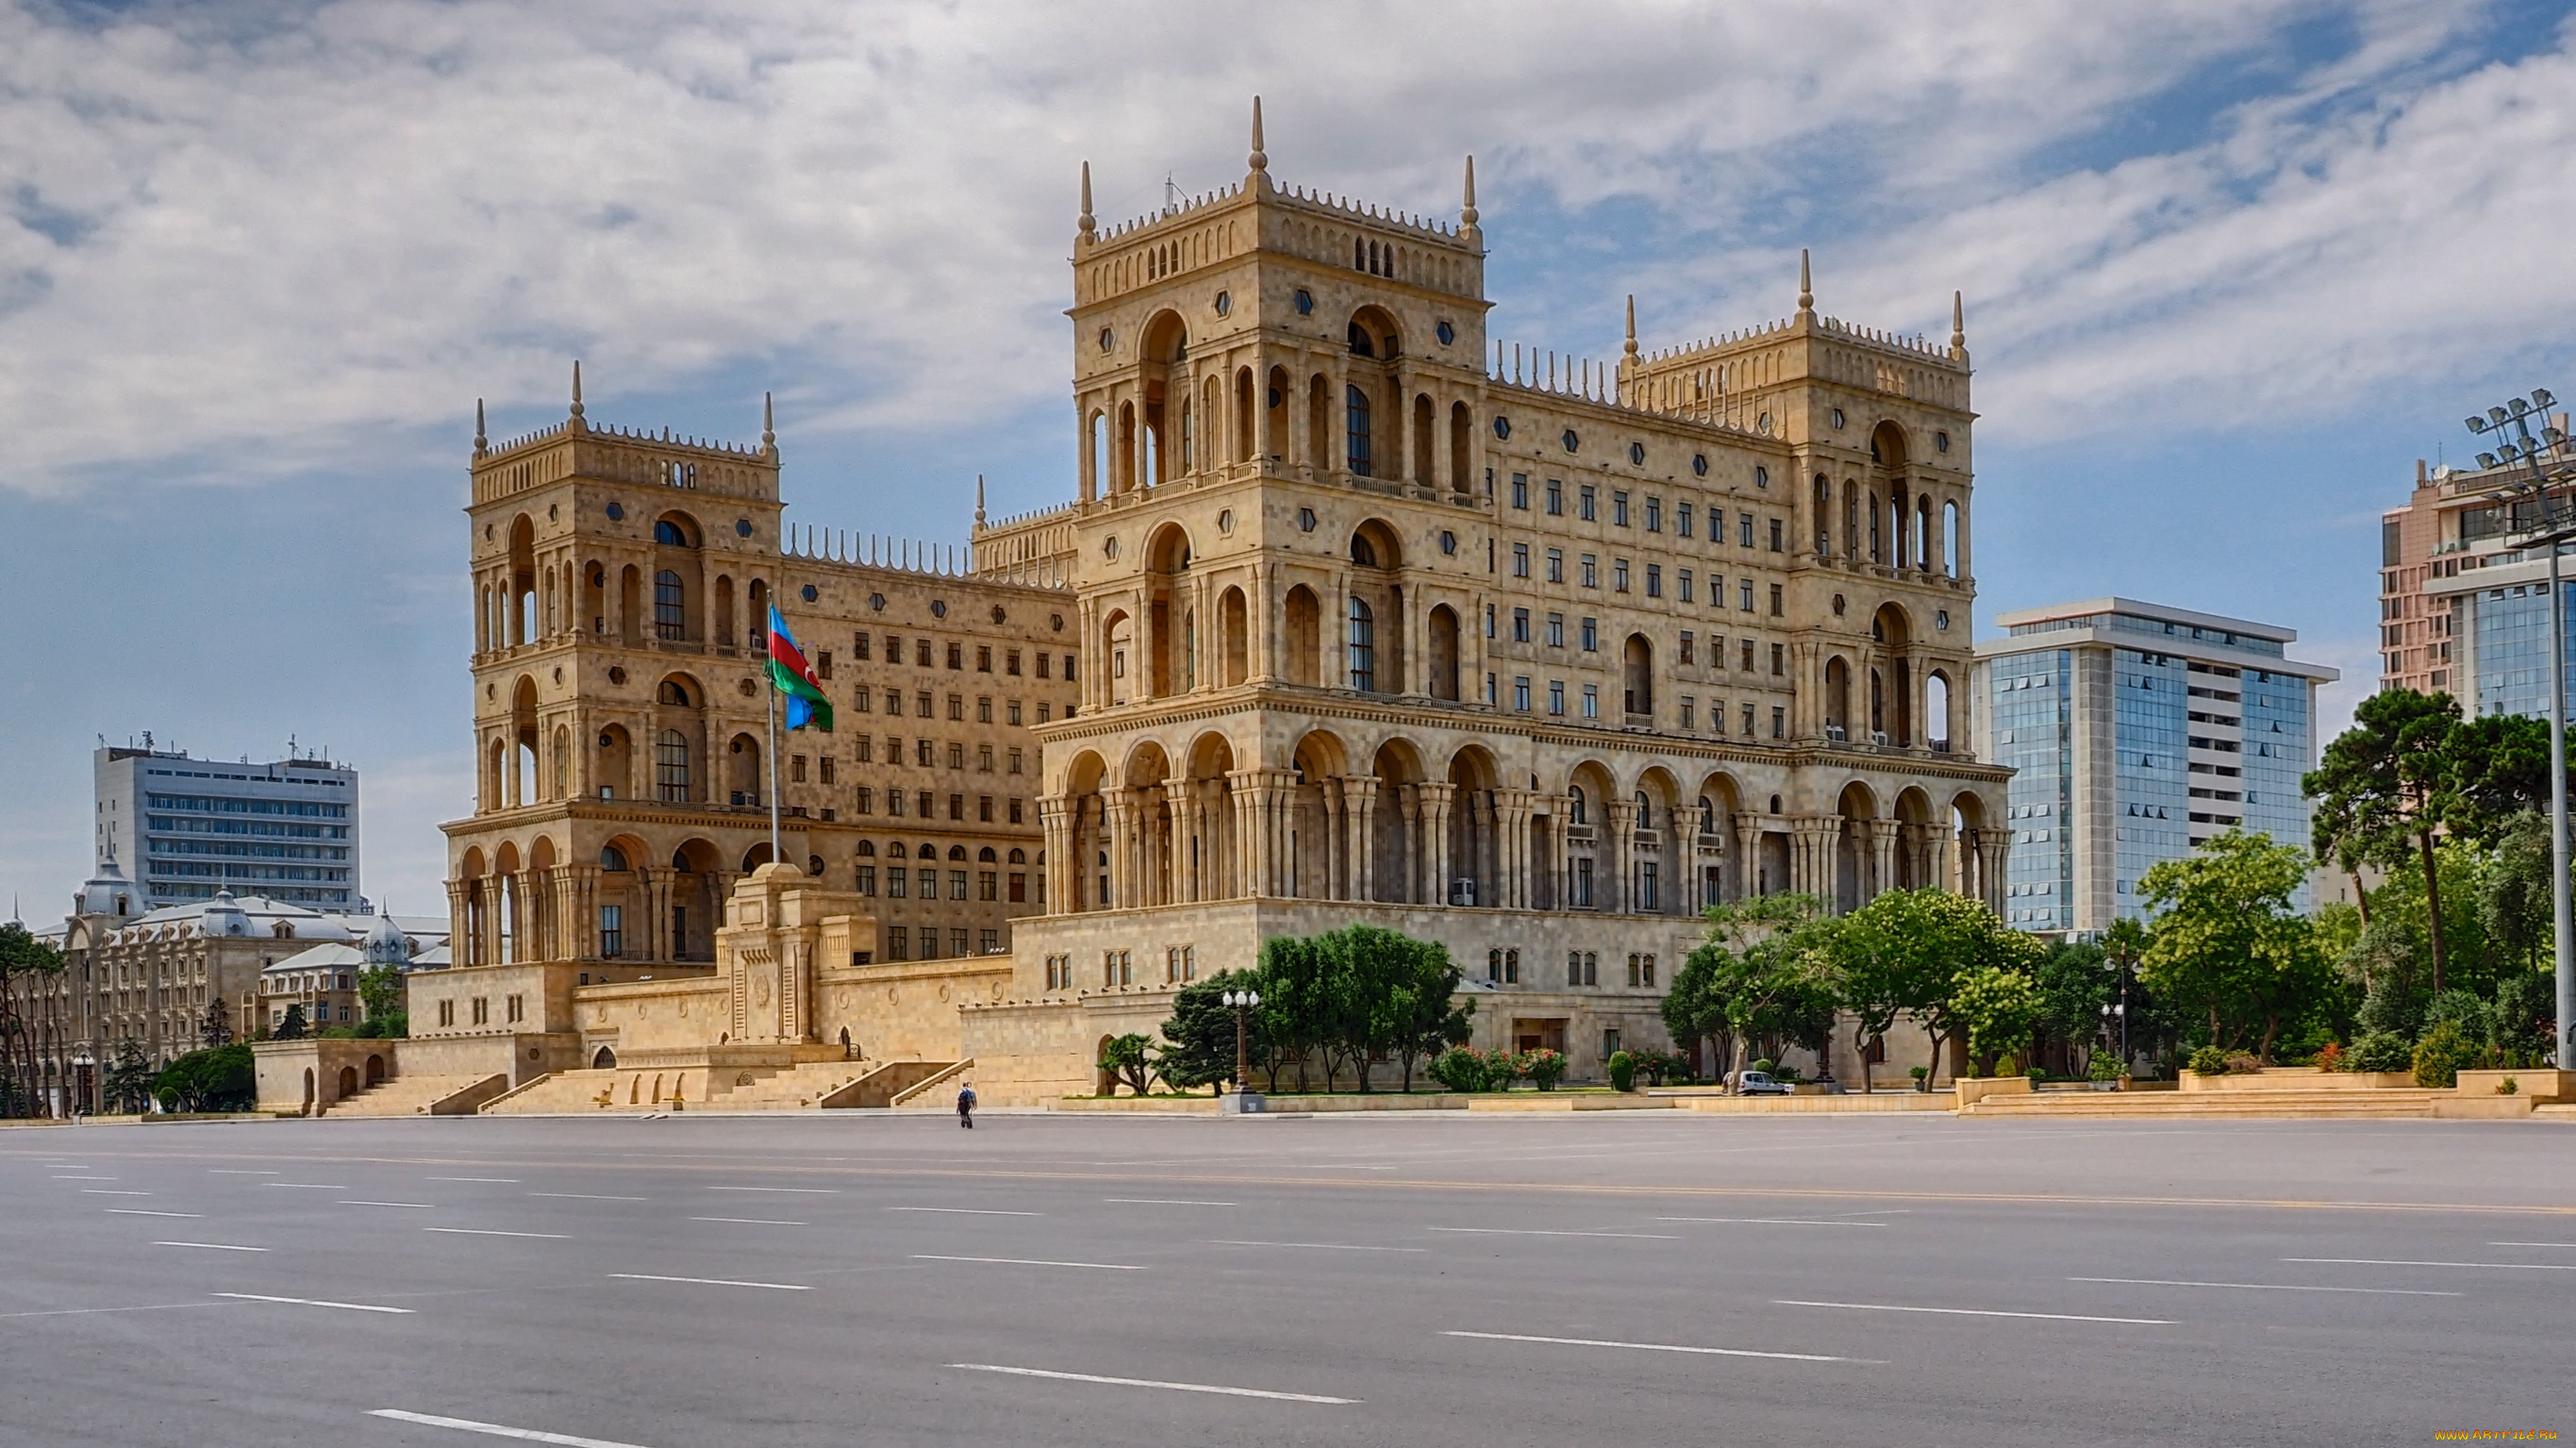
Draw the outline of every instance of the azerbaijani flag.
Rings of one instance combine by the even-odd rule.
[[[812,724],[827,733],[832,730],[833,710],[803,651],[794,641],[774,604],[770,605],[768,621],[769,678],[776,689],[785,695],[785,727],[792,731]]]

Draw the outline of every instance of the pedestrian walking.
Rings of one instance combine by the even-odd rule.
[[[972,1129],[973,1125],[972,1113],[976,1104],[976,1094],[970,1082],[963,1085],[958,1093],[956,1107],[962,1129]]]

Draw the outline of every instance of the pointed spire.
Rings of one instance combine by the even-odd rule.
[[[978,528],[982,527],[986,522],[985,477],[979,473],[977,478],[976,493],[975,523]]]
[[[1473,156],[1469,155],[1465,158],[1463,199],[1460,220],[1463,233],[1472,234],[1478,230],[1480,215],[1476,202]]]
[[[1091,174],[1089,164],[1086,160],[1081,163],[1080,212],[1078,219],[1078,237],[1085,242],[1096,240],[1096,222],[1093,211]]]
[[[569,417],[574,431],[586,431],[585,410],[582,398],[581,363],[576,358],[573,363],[571,400],[569,410]]]
[[[1950,355],[1955,360],[1965,360],[1967,356],[1964,322],[1963,293],[1954,290],[1952,329],[1949,345]]]
[[[776,439],[774,429],[774,411],[771,393],[764,391],[763,429],[761,436],[763,452],[773,457],[776,453]]]
[[[1265,148],[1261,98],[1257,94],[1253,99],[1252,115],[1251,148],[1247,160],[1248,168],[1255,178],[1266,184],[1267,158]]]
[[[1623,350],[1626,359],[1636,359],[1640,353],[1637,337],[1635,307],[1633,294],[1629,294],[1626,299],[1626,332]]]
[[[1812,322],[1815,318],[1809,255],[1807,248],[1801,248],[1800,285],[1797,316],[1799,320]]]
[[[479,456],[488,451],[488,440],[486,435],[485,408],[484,399],[477,398],[477,409],[476,428],[474,440],[474,452]]]

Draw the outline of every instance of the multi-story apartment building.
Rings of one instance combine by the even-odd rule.
[[[2182,857],[2221,832],[2239,828],[2303,847],[2309,840],[2309,809],[2300,784],[2314,757],[2315,688],[2339,671],[2286,657],[2295,630],[2115,597],[1999,615],[2007,634],[1979,643],[1974,713],[1978,756],[2014,766],[2005,823],[2014,834],[2001,903],[2008,924],[2037,933],[2090,932],[2142,914],[2137,882],[2154,863]]]
[[[2546,552],[2527,552],[2512,540],[2510,492],[2526,487],[2530,474],[2516,467],[2468,471],[2445,467],[2428,470],[2420,460],[2408,504],[2382,514],[2381,623],[2381,687],[2448,693],[2459,699],[2464,714],[2543,714],[2546,708],[2549,672]],[[2576,660],[2576,627],[2569,627],[2570,657]],[[2568,671],[2571,695],[2576,695],[2576,666]],[[2562,413],[2554,423],[2564,431],[2568,422]]]
[[[133,882],[150,908],[208,900],[225,890],[327,911],[363,909],[359,881],[359,789],[356,769],[322,759],[298,757],[258,764],[198,759],[183,751],[140,747],[102,747],[94,754],[94,860],[132,863]]]
[[[609,1094],[728,1088],[836,1040],[867,1054],[895,1039],[893,1002],[938,1001],[940,1050],[972,1057],[989,1100],[1091,1089],[1097,1040],[1157,1023],[1180,982],[1255,959],[1262,939],[1366,920],[1442,941],[1470,971],[1481,1044],[1563,1048],[1587,1076],[1617,1044],[1663,1041],[1656,1005],[1712,902],[1796,890],[1847,908],[1894,886],[1949,886],[2002,903],[2004,770],[1974,757],[1959,708],[1971,661],[1969,356],[1959,315],[1944,346],[1826,318],[1803,277],[1791,317],[1666,350],[1628,341],[1607,366],[1487,342],[1483,233],[1471,181],[1457,223],[1402,217],[1274,184],[1257,125],[1243,182],[1115,229],[1083,210],[1073,244],[1076,497],[1052,510],[975,525],[969,563],[950,573],[783,528],[778,447],[695,444],[588,422],[578,391],[564,423],[473,453],[478,808],[449,827],[457,962],[485,978],[414,978],[414,1035],[519,1034],[509,1058],[630,1072]],[[687,982],[737,877],[768,859],[761,623],[772,599],[826,678],[839,727],[782,741],[786,861],[875,916],[869,931],[757,947],[810,952],[784,981],[762,963],[731,990]],[[563,976],[563,990],[503,983],[515,962]],[[792,908],[767,875],[745,918]],[[526,1020],[481,1022],[505,995],[530,1001]]]

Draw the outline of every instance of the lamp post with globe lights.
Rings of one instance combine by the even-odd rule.
[[[2569,1047],[2576,1025],[2576,927],[2571,927],[2566,738],[2565,599],[2561,583],[2560,551],[2576,534],[2576,501],[2564,495],[2568,485],[2576,480],[2576,457],[2571,457],[2567,433],[2548,417],[2557,399],[2546,389],[2534,388],[2527,399],[2518,396],[2464,421],[2470,432],[2493,443],[2493,450],[2479,453],[2480,467],[2491,470],[2519,463],[2527,475],[2511,493],[2511,536],[2525,552],[2535,546],[2546,548],[2548,558],[2549,690],[2546,714],[2550,743],[2555,1013],[2552,1052],[2562,1070],[2576,1059]]]
[[[1231,1114],[1255,1114],[1263,1110],[1263,1097],[1250,1089],[1248,1082],[1248,1012],[1262,1004],[1259,992],[1250,989],[1230,990],[1221,994],[1222,1003],[1234,1012],[1236,1028],[1236,1045],[1235,1092],[1225,1098],[1224,1110]]]

